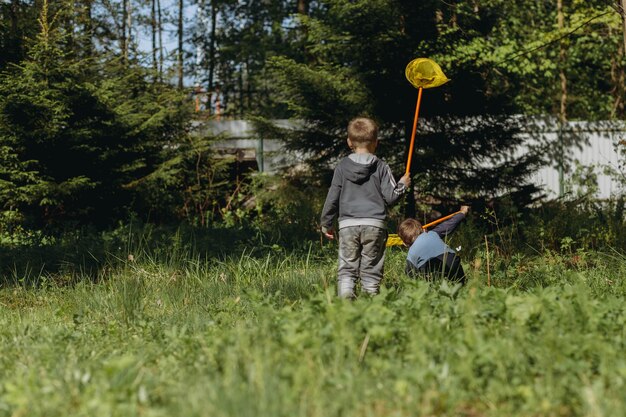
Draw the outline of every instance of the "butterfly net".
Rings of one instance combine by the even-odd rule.
[[[416,58],[407,65],[405,72],[406,77],[413,86],[417,88],[430,88],[437,87],[444,84],[449,81],[450,81],[443,72],[440,66],[432,60],[427,58]]]

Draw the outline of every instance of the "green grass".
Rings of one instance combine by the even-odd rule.
[[[96,280],[66,278],[67,285],[42,278],[37,289],[16,285],[0,289],[0,416],[393,416],[626,416],[626,260],[618,254],[539,255],[490,265],[491,288],[487,286],[486,261],[464,264],[471,278],[466,288],[412,281],[403,277],[404,253],[394,248],[388,252],[386,284],[380,296],[348,302],[335,298],[335,254],[331,249],[288,253],[277,251],[255,257],[245,254],[219,261],[187,256],[182,252],[153,257],[143,254],[105,269]]]

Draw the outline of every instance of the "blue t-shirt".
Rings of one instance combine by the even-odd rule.
[[[455,251],[444,242],[442,238],[451,233],[465,217],[461,212],[450,219],[438,225],[430,231],[426,231],[419,235],[409,249],[407,259],[410,262],[418,269],[425,265],[430,259],[435,258],[446,253],[450,253],[455,254]]]
[[[419,269],[423,266],[431,259],[446,253],[455,253],[441,238],[438,233],[430,230],[419,235],[409,249],[407,260],[409,261]]]

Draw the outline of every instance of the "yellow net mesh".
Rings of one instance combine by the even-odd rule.
[[[403,245],[403,242],[401,238],[396,234],[389,234],[386,244],[387,247],[392,246],[396,246]]]
[[[417,88],[430,88],[437,87],[451,80],[446,77],[439,65],[433,61],[427,58],[416,58],[407,65],[405,72],[406,77],[413,86]]]

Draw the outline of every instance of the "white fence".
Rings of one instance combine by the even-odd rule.
[[[527,143],[535,143],[539,141],[548,145],[554,150],[552,158],[548,158],[545,166],[539,169],[532,177],[533,182],[542,187],[548,199],[557,197],[563,192],[575,195],[591,193],[597,199],[607,199],[624,192],[624,187],[626,179],[623,175],[624,163],[624,150],[626,150],[626,125],[622,123],[610,122],[569,122],[564,125],[562,132],[558,130],[554,124],[552,128],[546,128],[539,133],[524,133],[529,137]],[[559,169],[559,154],[563,154],[564,166],[562,176]]]
[[[278,171],[281,167],[294,162],[295,157],[284,152],[284,142],[274,139],[263,139],[255,135],[253,124],[246,120],[212,120],[205,122],[196,122],[194,128],[194,133],[198,135],[211,135],[216,136],[220,135],[226,138],[218,141],[214,144],[213,148],[220,152],[231,153],[237,152],[240,157],[247,160],[256,160],[259,171],[263,172],[274,173]],[[286,120],[278,120],[273,122],[286,127],[290,122]]]
[[[548,158],[546,165],[538,170],[532,177],[532,181],[543,189],[548,199],[557,198],[562,191],[575,195],[593,192],[596,198],[607,199],[624,191],[623,187],[626,182],[626,173],[621,174],[625,162],[624,155],[619,154],[618,149],[626,149],[626,127],[625,123],[603,122],[568,122],[560,132],[554,123],[539,123],[533,126],[533,132],[526,132],[527,144],[517,151],[523,153],[540,142],[554,150],[552,158]],[[222,150],[237,150],[246,154],[247,158],[256,159],[260,171],[275,172],[286,163],[293,163],[295,157],[284,152],[282,141],[270,139],[261,140],[255,137],[252,124],[245,120],[222,120],[222,121],[197,122],[197,134],[221,134],[228,138],[215,144],[215,148]],[[560,154],[564,155],[565,168],[561,177],[558,160]],[[276,122],[284,126],[290,125],[288,121],[281,120]],[[607,171],[613,171],[612,176]]]

